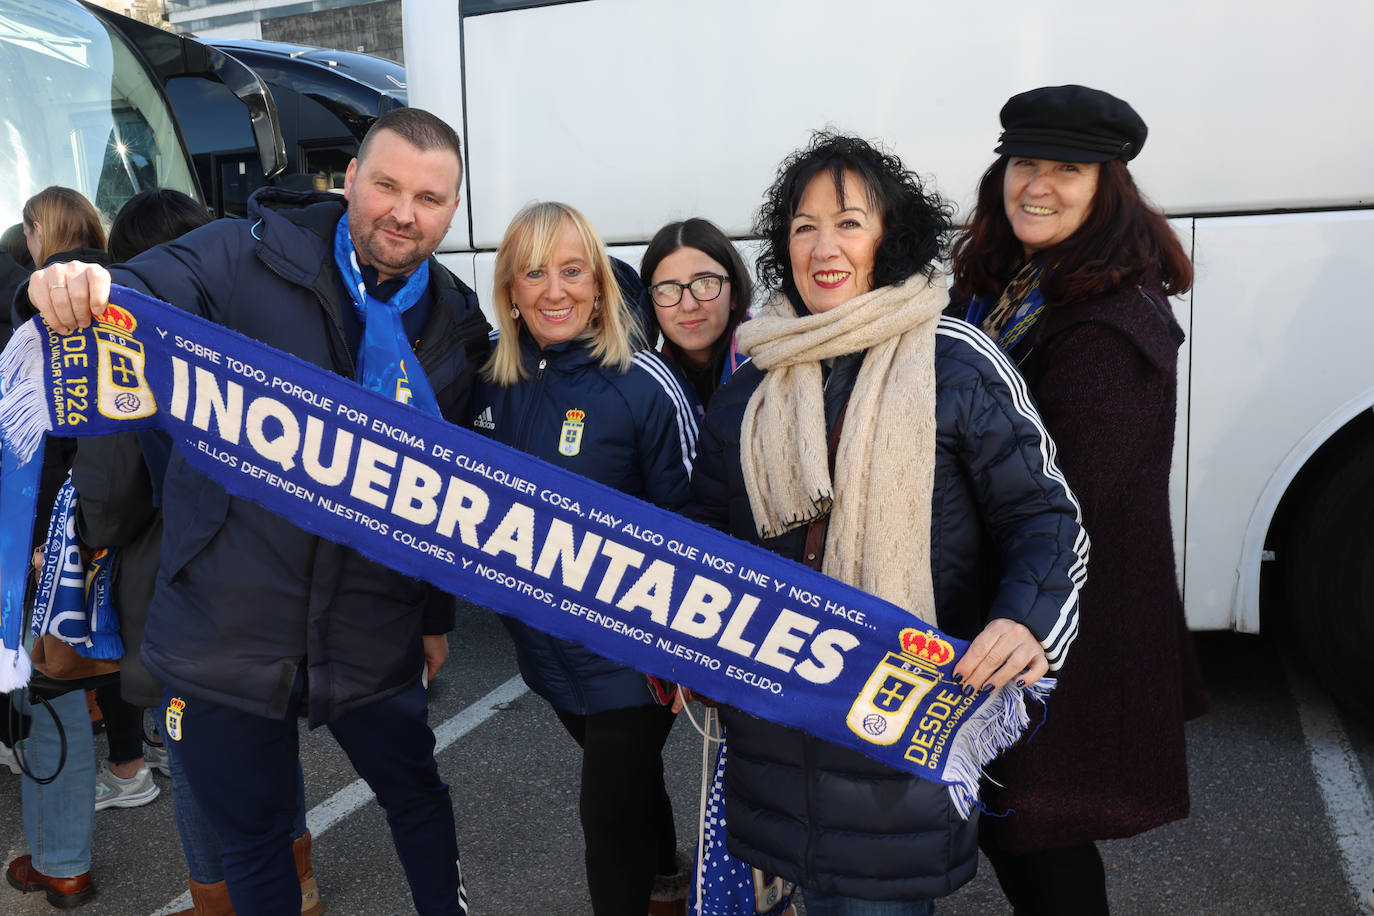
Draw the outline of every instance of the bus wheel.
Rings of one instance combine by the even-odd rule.
[[[1286,545],[1285,576],[1289,622],[1316,674],[1343,707],[1365,722],[1374,723],[1374,592],[1374,438],[1366,436],[1355,439],[1328,463],[1295,510]]]

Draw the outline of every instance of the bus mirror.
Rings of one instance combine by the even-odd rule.
[[[255,143],[265,178],[271,178],[283,172],[287,166],[285,142],[275,101],[266,84],[255,71],[231,56],[217,49],[207,48],[210,69],[248,108]]]

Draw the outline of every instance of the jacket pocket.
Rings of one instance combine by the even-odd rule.
[[[162,573],[171,582],[204,549],[220,530],[226,520],[231,497],[222,487],[188,465],[178,454],[172,460],[167,470],[163,490],[163,512],[164,532],[161,563]]]

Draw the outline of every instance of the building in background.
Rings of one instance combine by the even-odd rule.
[[[93,4],[150,25],[170,30],[170,26],[166,19],[166,12],[163,0],[90,0]]]
[[[260,39],[358,52],[403,63],[401,16],[401,0],[100,0],[112,9],[140,4],[164,6],[168,19],[175,32],[192,34],[201,39]]]

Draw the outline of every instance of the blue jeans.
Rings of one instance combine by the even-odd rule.
[[[173,802],[176,823],[191,880],[205,884],[224,881],[220,838],[200,807],[189,787],[181,761],[178,742],[164,741],[171,773]],[[297,794],[298,810],[291,834],[294,840],[306,834],[305,790],[302,768],[297,760]],[[165,703],[161,708],[159,723],[165,722]]]
[[[934,900],[896,901],[875,901],[844,897],[823,895],[811,890],[803,889],[803,896],[808,916],[932,916],[934,909]]]
[[[221,837],[223,869],[234,911],[259,916],[300,916],[300,887],[291,848],[292,829],[300,811],[298,726],[296,715],[301,699],[299,683],[283,720],[258,716],[166,689],[163,704],[178,696],[184,703],[178,729],[165,732],[164,741],[177,747],[188,782],[205,816]],[[427,723],[427,696],[418,681],[402,694],[351,712],[327,725],[386,813],[396,850],[406,875],[417,912],[423,916],[455,916],[466,911],[459,902],[462,885],[452,805],[447,785],[440,780],[434,754],[435,738]]]
[[[90,872],[94,816],[96,764],[90,719],[84,691],[72,691],[49,702],[66,737],[67,751],[65,763],[54,781],[42,786],[26,776],[22,777],[21,796],[25,833],[34,868],[50,877],[75,877]],[[57,769],[61,751],[61,738],[52,714],[40,703],[32,707],[27,704],[28,692],[16,691],[13,695],[21,712],[33,716],[33,723],[29,736],[18,745],[28,769],[40,778],[52,775]]]

